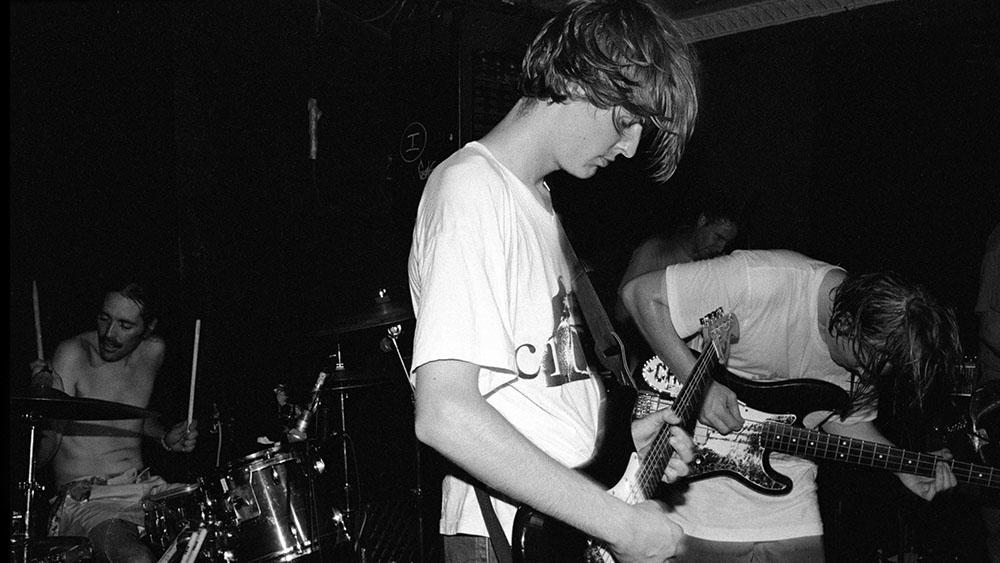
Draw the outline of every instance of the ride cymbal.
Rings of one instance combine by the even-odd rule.
[[[409,300],[401,301],[392,301],[389,296],[388,291],[384,289],[379,291],[379,295],[373,306],[358,313],[350,315],[338,320],[331,326],[317,332],[314,336],[321,337],[352,332],[396,323],[415,318]]]

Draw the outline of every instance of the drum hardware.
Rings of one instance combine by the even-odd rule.
[[[984,384],[974,391],[969,403],[969,415],[972,426],[972,443],[975,451],[985,463],[994,466],[1000,466],[1000,380],[994,380]]]
[[[346,402],[348,389],[356,388],[364,385],[352,385],[345,383],[349,381],[361,382],[355,377],[350,377],[340,357],[340,352],[338,347],[337,362],[331,378],[333,383],[329,390],[337,393],[339,412],[339,426],[330,438],[339,440],[341,448],[341,454],[343,465],[343,479],[342,488],[344,492],[344,501],[343,510],[346,517],[350,519],[352,515],[349,453],[354,454],[354,445],[346,427]]]
[[[92,551],[88,538],[80,537],[59,536],[36,539],[31,541],[28,559],[29,563],[75,563],[87,561],[91,561]],[[20,561],[19,557],[14,557],[14,553],[21,553],[24,547],[22,539],[11,543],[11,561]]]
[[[419,441],[414,438],[415,450],[415,486],[413,492],[417,501],[418,543],[418,554],[421,561],[424,556],[424,532],[422,504],[423,500],[422,489],[422,478],[421,445]],[[412,392],[412,386],[409,379],[410,371],[403,357],[397,340],[402,333],[402,327],[399,323],[387,328],[387,336],[383,338],[380,347],[383,352],[394,350],[402,368],[405,381],[411,389],[411,405],[415,406],[415,397]]]
[[[35,480],[35,450],[38,425],[43,418],[61,420],[114,420],[158,417],[156,412],[130,405],[102,400],[72,397],[56,389],[48,387],[32,387],[30,396],[11,396],[11,410],[20,412],[29,426],[29,447],[27,480],[18,485],[25,493],[25,505],[22,530],[12,529],[11,546],[11,559],[27,563],[41,551],[46,552],[45,557],[50,559],[55,556],[52,552],[65,548],[59,541],[33,540],[31,536],[31,516],[35,493],[45,489]],[[62,543],[69,543],[71,549],[78,551],[89,551],[89,544],[85,538],[69,539]]]

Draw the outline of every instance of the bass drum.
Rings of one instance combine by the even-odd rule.
[[[327,561],[341,560],[339,553],[349,553],[350,543],[340,511],[319,501],[314,489],[318,469],[322,464],[307,447],[291,448],[279,445],[231,462],[223,471],[207,481],[212,497],[219,500],[221,527],[226,530],[225,550],[235,561],[246,562],[268,561],[286,562],[308,556],[312,559]]]
[[[986,383],[975,390],[970,399],[969,413],[973,428],[975,448],[984,463],[996,467],[1000,467],[1000,379]]]

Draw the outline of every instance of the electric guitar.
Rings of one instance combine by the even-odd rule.
[[[539,512],[526,505],[521,505],[514,518],[512,545],[513,558],[516,563],[566,561],[613,561],[613,557],[603,544],[566,524]],[[608,472],[602,467],[610,456],[600,455],[579,470],[606,486],[610,485],[615,477],[621,477],[608,492],[630,504],[635,504],[651,497],[660,481],[673,450],[669,443],[669,426],[665,425],[660,428],[643,460],[638,459],[630,434],[617,440],[603,440],[598,454],[607,447],[624,453],[628,461],[624,472],[609,477]],[[728,357],[729,344],[735,336],[736,324],[733,315],[724,314],[721,308],[700,320],[707,348],[700,356],[686,385],[681,390],[673,404],[674,409],[685,428],[691,428],[696,421],[704,394],[713,379],[711,372],[720,369]]]
[[[792,489],[791,480],[773,469],[769,461],[770,452],[834,461],[932,477],[937,462],[948,463],[959,482],[990,488],[1000,488],[1000,470],[993,467],[950,460],[928,453],[909,451],[884,444],[804,428],[800,424],[806,414],[821,410],[837,411],[847,406],[848,396],[842,389],[828,382],[809,379],[796,379],[777,382],[754,382],[721,369],[716,379],[734,391],[740,400],[740,411],[746,423],[739,431],[726,435],[698,422],[692,436],[697,448],[686,479],[695,480],[719,476],[731,477],[758,492],[769,495],[784,495]],[[682,391],[675,377],[671,374],[657,382],[667,386],[664,392],[640,391],[633,414],[637,418],[671,405],[678,390]],[[655,357],[646,363],[649,373],[666,373],[665,367],[650,365],[660,361]]]

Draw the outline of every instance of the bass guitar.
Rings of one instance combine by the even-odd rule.
[[[521,505],[514,518],[512,543],[513,558],[516,563],[566,561],[613,561],[613,557],[603,544],[565,523],[541,513],[526,505]],[[640,460],[633,446],[631,435],[614,441],[604,440],[599,449],[599,456],[578,470],[608,487],[615,481],[609,480],[606,468],[608,456],[601,454],[601,450],[628,451],[625,471],[618,481],[607,492],[632,505],[651,497],[660,481],[673,450],[669,443],[669,426],[663,425],[654,438],[646,455]],[[737,336],[735,318],[720,309],[701,319],[703,333],[708,344],[698,359],[690,378],[673,403],[673,407],[685,428],[692,428],[696,421],[704,393],[713,380],[712,374],[727,360],[730,341]]]
[[[959,482],[990,488],[1000,488],[1000,471],[993,467],[946,459],[929,453],[909,451],[885,444],[803,428],[801,422],[807,414],[818,411],[839,411],[847,406],[848,396],[842,389],[828,382],[809,379],[795,379],[777,382],[754,382],[720,369],[716,379],[734,391],[740,401],[740,410],[745,423],[739,431],[726,435],[698,422],[692,435],[696,446],[695,456],[686,479],[695,480],[719,476],[731,477],[758,492],[769,495],[784,495],[792,489],[792,481],[772,468],[769,459],[772,452],[865,466],[929,477],[933,477],[936,463],[941,462],[948,464]],[[667,385],[663,392],[639,391],[633,416],[640,417],[671,405],[682,388],[671,373],[656,383]],[[660,360],[653,358],[646,365],[650,372],[666,373],[665,367],[650,365]]]

